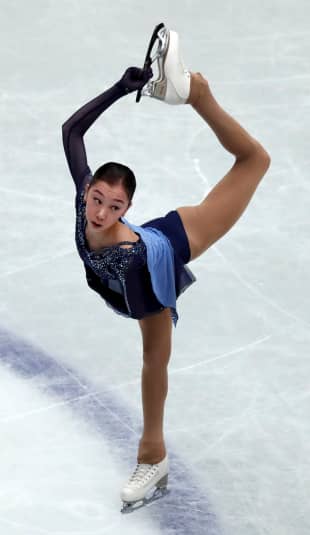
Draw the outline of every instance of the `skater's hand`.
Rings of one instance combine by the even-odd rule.
[[[129,67],[125,72],[122,78],[120,79],[119,84],[125,89],[126,93],[129,93],[138,90],[142,89],[145,84],[152,78],[153,74],[151,67],[147,69],[143,69],[136,67]]]

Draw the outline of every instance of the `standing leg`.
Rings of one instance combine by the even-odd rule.
[[[164,439],[163,425],[164,421],[164,407],[168,389],[168,363],[170,358],[171,350],[172,321],[169,308],[166,309],[159,313],[139,320],[143,341],[142,395],[143,413],[144,424],[142,437],[139,444],[138,461],[140,463],[154,464],[162,461],[166,454]]]

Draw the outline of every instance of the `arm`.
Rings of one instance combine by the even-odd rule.
[[[119,82],[86,104],[73,114],[62,126],[62,135],[65,154],[72,177],[78,191],[81,186],[85,177],[91,173],[87,160],[86,152],[83,137],[86,132],[98,117],[119,98],[131,92],[141,88],[145,85],[152,75],[151,68],[145,71],[131,66],[125,73]]]
[[[88,165],[85,147],[83,137],[86,132],[98,117],[117,100],[126,94],[125,89],[118,83],[86,104],[73,114],[62,126],[62,134],[64,150],[70,171],[73,179],[78,190],[85,176],[91,174],[90,169]]]

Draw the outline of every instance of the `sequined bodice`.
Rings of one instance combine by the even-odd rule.
[[[97,251],[91,251],[88,247],[85,232],[86,225],[85,206],[86,206],[82,192],[77,196],[76,203],[76,230],[75,234],[77,249],[82,260],[102,279],[116,280],[117,279],[124,283],[129,269],[134,269],[142,266],[146,264],[146,248],[145,244],[141,238],[129,248],[124,248],[117,244],[109,247],[104,247]]]

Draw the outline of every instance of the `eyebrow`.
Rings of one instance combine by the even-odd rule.
[[[111,199],[114,201],[119,202],[124,204],[124,201],[120,199]],[[96,192],[103,196],[104,198],[104,195],[100,191],[96,189],[96,190],[93,191]]]

